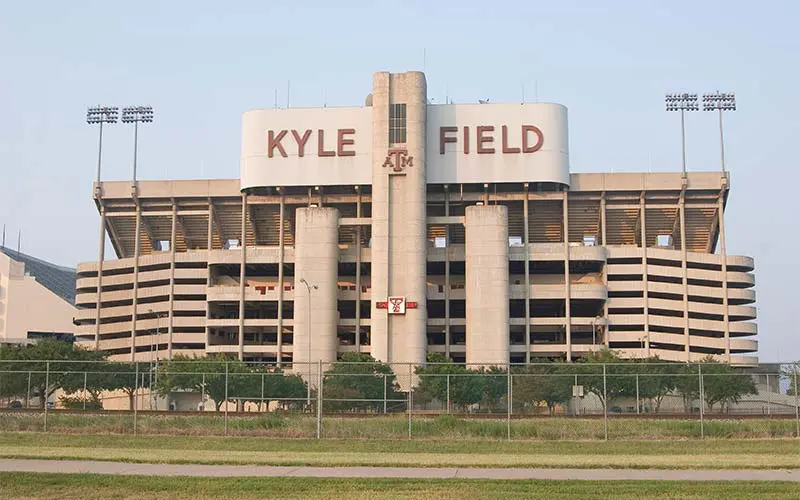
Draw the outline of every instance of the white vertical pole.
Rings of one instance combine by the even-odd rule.
[[[133,395],[133,428],[134,436],[136,436],[138,432],[138,387],[139,383],[138,374],[139,376],[138,367],[138,363],[135,363],[135,384]]]
[[[607,387],[607,383],[606,364],[603,364],[603,381],[604,417],[604,438],[607,442],[608,438],[608,410]]]
[[[703,386],[702,365],[698,364],[699,390],[699,394],[700,400],[699,404],[700,410],[700,419],[701,439],[705,438],[704,437],[704,390]]]
[[[507,368],[507,438],[510,442],[511,438],[511,420],[513,399],[512,388],[512,381],[511,368],[510,363]]]
[[[413,402],[412,395],[412,365],[413,364],[409,363],[408,368],[408,429],[408,440],[412,439],[412,406]]]
[[[639,375],[637,372],[636,377],[636,413],[640,415],[640,394],[639,379]]]
[[[44,394],[40,396],[44,398],[44,417],[43,428],[44,432],[47,432],[47,427],[48,405],[48,399],[49,377],[49,371],[50,363],[49,360],[46,364],[46,379],[44,389]]]
[[[323,391],[322,363],[322,359],[318,359],[318,371],[317,375],[318,387],[317,415],[316,428],[316,438],[321,440],[322,424]]]
[[[228,379],[229,368],[227,360],[225,366],[225,399],[223,403],[225,405],[224,418],[224,434],[227,435],[228,431],[228,396],[229,396],[228,392],[229,388]]]
[[[386,414],[387,412],[387,376],[385,373],[383,376],[383,413]]]

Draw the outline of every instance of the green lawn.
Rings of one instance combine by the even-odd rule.
[[[508,439],[508,424],[505,418],[464,418],[450,415],[427,417],[418,415],[412,418],[411,435],[418,439]],[[523,440],[600,440],[606,437],[603,418],[540,417],[511,420],[511,438]],[[617,417],[610,416],[608,424],[609,439],[632,440],[651,440],[701,438],[700,419],[644,418]],[[243,416],[229,417],[227,425],[227,435],[271,437],[276,438],[312,438],[316,430],[316,419],[307,415],[250,414]],[[405,439],[408,435],[408,419],[405,414],[385,417],[323,417],[323,437],[343,439]],[[768,418],[728,419],[717,418],[704,421],[704,437],[745,439],[783,438],[796,437],[798,423],[792,419]],[[184,435],[225,435],[225,418],[220,414],[198,415],[164,414],[156,415],[141,414],[137,418],[137,434]],[[54,411],[49,413],[47,431],[63,433],[90,433],[133,434],[133,416],[126,413],[94,414],[70,414]],[[30,431],[37,432],[44,430],[44,419],[41,413],[0,413],[0,432]]]
[[[800,443],[797,439],[773,440],[638,441],[505,441],[491,440],[445,441],[423,440],[284,440],[249,437],[70,435],[34,433],[2,433],[0,437],[0,458],[86,459],[135,462],[336,466],[378,466],[545,467],[587,468],[800,468]]]
[[[88,500],[113,498],[222,499],[276,498],[285,499],[324,499],[339,498],[388,500],[414,498],[463,500],[499,498],[508,499],[599,498],[612,498],[620,500],[663,499],[705,499],[748,500],[753,498],[766,499],[797,499],[798,483],[770,482],[719,482],[607,481],[603,482],[575,481],[406,480],[398,479],[326,479],[304,478],[187,478],[16,473],[0,473],[0,498],[31,498]]]

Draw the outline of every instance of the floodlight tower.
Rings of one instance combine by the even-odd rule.
[[[101,179],[102,145],[103,135],[103,127],[104,123],[112,124],[117,123],[119,116],[119,108],[115,106],[95,106],[87,108],[86,120],[89,125],[99,124],[99,135],[98,158],[96,181],[99,185]]]
[[[697,93],[667,93],[665,96],[666,111],[680,111],[681,115],[681,129],[682,151],[682,171],[685,176],[686,173],[686,158],[685,135],[685,111],[695,111],[699,110]]]
[[[724,92],[722,93],[718,91],[714,93],[704,94],[702,98],[704,111],[718,111],[719,115],[719,126],[721,153],[721,170],[725,173],[725,154],[723,128],[723,111],[736,111],[736,106],[735,93],[731,92]]]
[[[133,169],[133,182],[136,183],[137,175],[137,163],[138,141],[138,126],[139,122],[150,123],[153,121],[153,108],[150,106],[135,106],[133,107],[127,107],[123,108],[121,121],[124,123],[134,123],[135,132],[134,133],[134,146]]]

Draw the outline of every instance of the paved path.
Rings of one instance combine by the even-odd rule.
[[[800,469],[763,470],[687,470],[627,469],[558,469],[536,468],[451,468],[377,467],[249,466],[227,465],[153,464],[72,460],[50,460],[0,459],[0,472],[42,472],[161,476],[232,477],[302,477],[335,478],[484,479],[601,480],[663,480],[728,481],[747,480],[758,481],[789,481],[800,482]]]

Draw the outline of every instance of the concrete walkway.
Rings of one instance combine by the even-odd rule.
[[[668,480],[711,481],[787,481],[800,482],[800,469],[764,470],[709,470],[601,469],[493,468],[346,467],[203,465],[181,464],[140,464],[116,462],[65,460],[0,459],[0,472],[92,473],[97,474],[160,476],[231,477],[306,477],[329,478],[395,478],[418,479],[497,479],[504,480],[527,479],[552,480]]]

